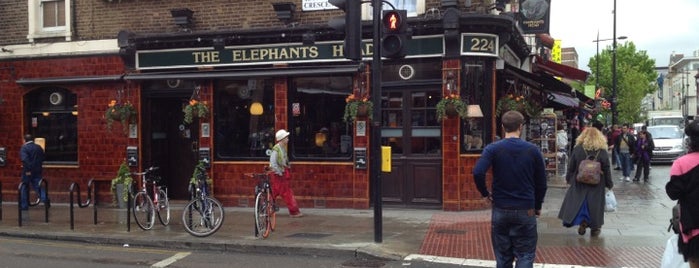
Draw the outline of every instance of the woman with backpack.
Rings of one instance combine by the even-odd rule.
[[[569,185],[558,215],[565,227],[578,226],[578,235],[584,235],[588,226],[591,230],[591,236],[596,237],[601,233],[601,228],[604,223],[605,197],[605,188],[611,190],[613,186],[613,181],[611,177],[610,161],[607,151],[607,141],[603,133],[594,127],[587,127],[576,139],[576,144],[570,157],[566,174],[566,180]],[[589,175],[597,175],[597,184],[590,184]],[[593,171],[587,170],[590,166],[594,167]]]

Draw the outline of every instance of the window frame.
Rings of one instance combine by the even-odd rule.
[[[61,37],[65,37],[65,41],[72,41],[72,25],[71,8],[73,0],[30,0],[28,3],[28,33],[27,38],[31,43],[36,42],[36,39]],[[43,6],[45,2],[59,2],[63,1],[64,7],[64,11],[65,25],[53,27],[43,27],[43,17],[44,11]]]
[[[407,15],[409,17],[416,17],[425,13],[426,0],[412,0],[415,1],[415,12],[412,12],[408,10]],[[362,20],[372,20],[373,16],[373,7],[370,5],[362,5]],[[384,6],[382,10],[386,10],[386,7],[391,7],[386,4],[384,4]],[[401,7],[397,6],[396,5],[396,9],[401,9]],[[387,0],[387,1],[392,2],[391,0]]]
[[[44,165],[78,165],[79,161],[78,125],[77,94],[63,87],[49,86],[35,89],[24,95],[23,99],[24,103],[25,123],[25,132],[29,133],[38,138],[46,138],[45,142],[46,146],[45,151],[46,158]],[[76,159],[62,160],[51,160],[51,156],[54,152],[50,151],[49,143],[54,143],[56,139],[50,138],[50,135],[39,135],[38,132],[50,132],[52,129],[39,131],[39,116],[35,121],[32,116],[36,114],[42,116],[54,116],[54,119],[47,119],[53,123],[59,122],[63,119],[56,119],[54,115],[58,114],[72,116],[74,117],[74,129],[65,128],[59,136],[58,141],[68,136],[65,140],[70,140],[70,135],[74,133],[74,152],[68,152],[73,154]],[[36,120],[37,127],[32,126]],[[63,97],[57,97],[56,93]],[[47,99],[41,100],[42,96]],[[68,126],[73,123],[68,122]],[[58,145],[61,147],[66,145]],[[72,144],[65,144],[69,146]]]

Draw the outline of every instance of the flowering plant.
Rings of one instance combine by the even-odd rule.
[[[507,95],[499,99],[496,106],[496,114],[501,115],[506,112],[511,110],[515,110],[521,113],[526,116],[533,117],[538,116],[541,112],[542,108],[537,104],[533,102],[528,101],[524,96],[520,95],[507,94]]]
[[[373,107],[373,103],[366,97],[361,98],[357,98],[354,94],[350,94],[346,99],[346,104],[343,119],[346,122],[354,122],[358,116],[367,116],[370,120],[373,118],[372,111]]]
[[[184,116],[183,120],[184,124],[191,124],[195,116],[199,118],[204,118],[208,115],[209,109],[206,102],[201,102],[195,99],[191,99],[189,102],[189,105],[187,105],[183,108]]]
[[[122,194],[121,196],[125,203],[128,199],[129,190],[134,179],[130,175],[130,171],[126,161],[123,161],[118,170],[116,177],[112,179],[111,184],[111,190],[113,193],[113,201],[116,205],[117,201],[116,185],[120,184],[124,185]]]
[[[111,131],[112,123],[115,121],[120,121],[123,127],[124,132],[127,133],[128,131],[128,125],[135,122],[137,113],[135,107],[131,103],[127,102],[122,104],[117,102],[116,100],[111,100],[105,113],[105,117],[107,125],[107,129]]]
[[[466,103],[461,99],[459,95],[455,94],[449,94],[443,98],[437,103],[436,107],[437,119],[441,121],[449,116],[457,115],[462,119],[467,117],[468,113],[468,107]]]

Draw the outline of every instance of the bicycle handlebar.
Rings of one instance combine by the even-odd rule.
[[[151,172],[159,169],[159,167],[152,166],[152,167],[147,168],[145,171],[141,172],[130,172],[129,175],[134,175],[138,176],[145,175]]]

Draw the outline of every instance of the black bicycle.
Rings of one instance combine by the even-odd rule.
[[[197,166],[198,172],[196,176],[196,180],[190,183],[189,189],[190,195],[190,201],[184,208],[182,216],[182,220],[185,230],[193,236],[204,237],[211,235],[221,228],[224,218],[224,212],[222,204],[216,199],[209,195],[209,186],[207,182],[208,177],[204,168]]]

